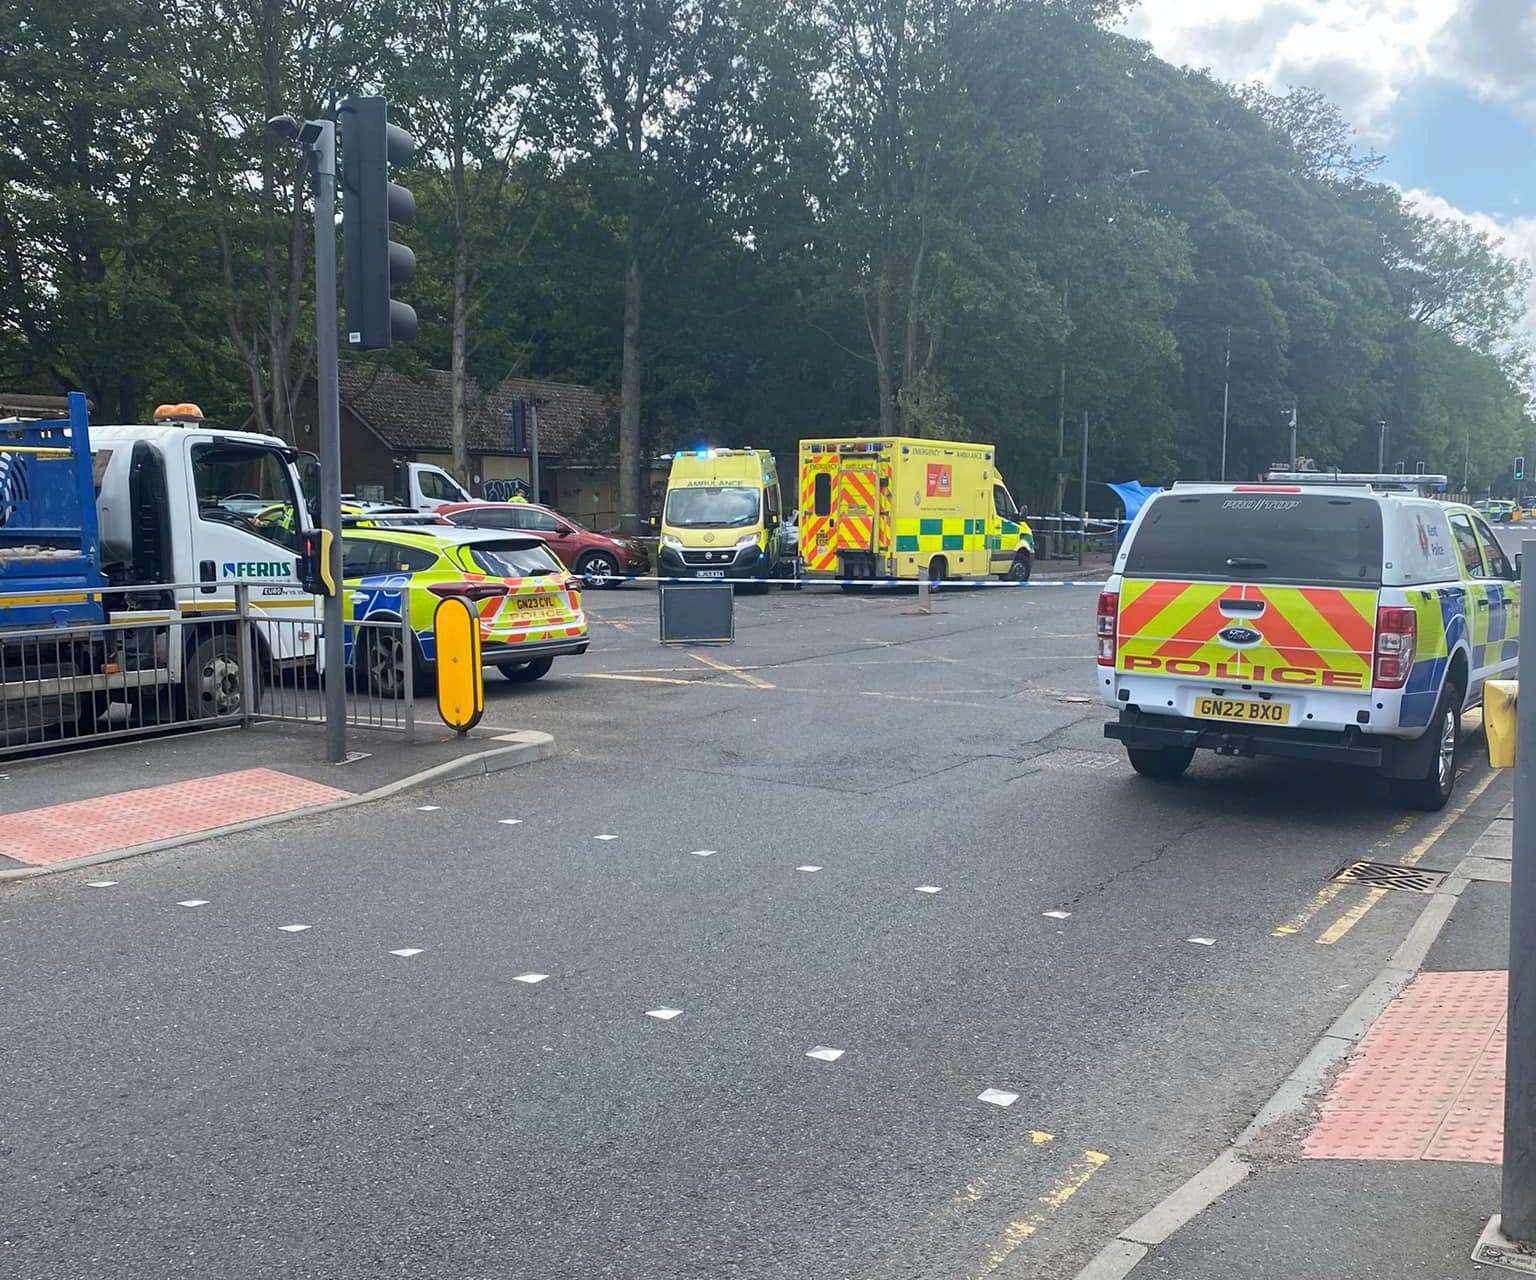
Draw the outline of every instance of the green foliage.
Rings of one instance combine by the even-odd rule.
[[[1528,273],[1473,227],[1423,216],[1383,183],[1336,108],[1312,89],[1277,95],[1173,68],[1109,29],[1121,0],[472,0],[85,0],[67,5],[23,0],[0,18],[0,382],[22,391],[85,387],[114,417],[143,413],[157,398],[196,398],[226,417],[284,430],[286,404],[310,369],[309,217],[294,156],[264,130],[268,115],[321,113],[329,89],[384,91],[426,144],[416,173],[419,343],[390,357],[404,369],[460,365],[484,386],[512,373],[593,383],[614,397],[614,429],[583,444],[591,458],[614,455],[621,405],[641,452],[706,441],[792,450],[805,435],[890,430],[995,441],[1015,492],[1037,508],[1056,502],[1055,453],[1074,455],[1085,412],[1096,479],[1216,478],[1222,467],[1223,386],[1227,387],[1226,475],[1244,479],[1288,455],[1290,407],[1298,408],[1301,452],[1322,464],[1374,469],[1381,421],[1389,423],[1389,459],[1496,486],[1515,452],[1533,453],[1530,359],[1520,340]]]

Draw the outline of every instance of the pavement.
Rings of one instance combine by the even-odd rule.
[[[1500,1198],[1511,824],[1507,810],[1494,819],[1453,869],[1454,906],[1421,968],[1301,1111],[1269,1129],[1246,1155],[1251,1175],[1152,1251],[1129,1275],[1193,1280],[1310,1275],[1433,1280],[1490,1275],[1490,1269],[1471,1260],[1473,1248]]]
[[[1103,736],[1091,655],[1095,587],[941,592],[925,615],[912,594],[852,596],[820,589],[739,597],[734,645],[676,650],[656,644],[656,595],[631,588],[590,595],[594,648],[530,687],[488,685],[489,720],[554,734],[560,754],[522,769],[438,786],[116,862],[109,876],[71,870],[0,886],[6,1193],[0,1200],[0,1274],[32,1277],[646,1277],[1073,1277],[1109,1240],[1220,1156],[1395,954],[1421,913],[1422,896],[1332,882],[1334,871],[1359,857],[1452,870],[1509,801],[1508,779],[1487,774],[1471,741],[1455,809],[1444,815],[1403,814],[1375,777],[1281,761],[1200,760],[1179,784],[1140,780]],[[1170,1275],[1233,1274],[1358,1274],[1289,1261],[1275,1270],[1242,1232],[1194,1249],[1225,1213],[1221,1200],[1142,1262]],[[1429,1164],[1367,1166],[1406,1185]],[[1454,914],[1438,945],[1474,948]],[[1459,1212],[1492,1209],[1469,1180]],[[1235,1197],[1280,1184],[1254,1174]]]
[[[463,737],[425,716],[413,740],[381,730],[349,730],[347,760],[342,765],[326,762],[323,734],[318,727],[277,723],[187,732],[3,763],[0,770],[0,880],[116,860],[124,854],[215,830],[294,815],[443,778],[460,771],[493,771],[529,763],[555,749],[548,735],[483,723]]]

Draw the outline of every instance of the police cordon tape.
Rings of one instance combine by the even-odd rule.
[[[584,584],[583,589],[610,587],[633,583],[652,583],[660,585],[721,585],[778,587],[799,589],[813,586],[916,589],[923,584],[933,591],[965,587],[1011,588],[1053,588],[1058,587],[1103,589],[1104,578],[1080,580],[1056,579],[1032,580],[954,578],[948,577],[923,583],[916,579],[870,578],[835,579],[831,578],[734,578],[669,577],[652,575],[608,575],[597,577],[571,574]]]

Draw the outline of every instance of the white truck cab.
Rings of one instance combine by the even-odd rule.
[[[420,511],[432,511],[447,505],[476,501],[447,471],[435,465],[413,462],[395,463],[393,501]]]
[[[317,525],[301,487],[298,452],[274,436],[207,427],[195,416],[143,425],[92,426],[91,442],[103,560],[112,583],[152,589],[165,584],[169,603],[181,617],[230,611],[236,583],[248,586],[251,615],[275,622],[256,630],[263,663],[318,664],[321,600],[302,586],[299,569],[300,535]],[[212,627],[203,635],[188,631],[188,643],[208,651],[168,654],[173,678],[190,682],[183,672],[236,661],[234,637]],[[199,699],[188,683],[189,701]]]
[[[1236,756],[1267,754],[1370,766],[1392,779],[1401,803],[1439,810],[1452,795],[1461,712],[1481,703],[1484,680],[1511,674],[1518,657],[1519,588],[1516,571],[1482,516],[1469,507],[1425,497],[1413,477],[1236,485],[1180,484],[1148,500],[1123,543],[1097,609],[1097,682],[1101,699],[1119,713],[1104,732],[1125,744],[1134,769],[1164,780],[1184,773],[1198,748]]]

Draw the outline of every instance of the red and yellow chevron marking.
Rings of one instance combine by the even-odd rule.
[[[862,551],[873,551],[874,524],[878,506],[878,479],[874,468],[854,468],[846,467],[840,472],[836,508],[836,529],[833,541],[837,550]]]
[[[879,475],[879,487],[877,491],[878,519],[878,536],[875,550],[881,554],[889,555],[894,553],[894,537],[891,504],[889,500],[892,481],[892,466],[888,459],[880,462]],[[879,504],[878,495],[884,493],[888,500]]]
[[[1280,683],[1305,683],[1302,673],[1334,673],[1345,687],[1369,687],[1373,651],[1376,596],[1375,590],[1128,580],[1122,585],[1118,629],[1117,667],[1122,671],[1156,671],[1179,675],[1221,674],[1225,677],[1270,682],[1263,673],[1290,672]],[[1221,640],[1218,633],[1238,625],[1257,632],[1263,640],[1253,645],[1232,645]],[[1258,612],[1229,608],[1236,601],[1263,606]]]
[[[808,571],[833,571],[837,569],[836,548],[834,544],[834,523],[831,516],[819,516],[815,514],[815,477],[819,474],[828,474],[835,478],[839,456],[831,453],[817,453],[803,457],[801,474],[800,517],[799,537],[801,557]]]

